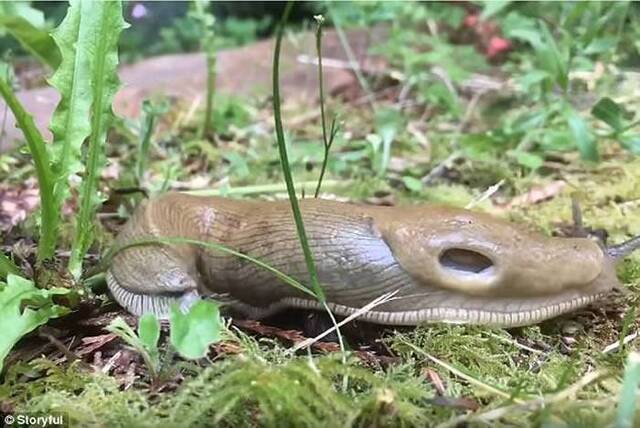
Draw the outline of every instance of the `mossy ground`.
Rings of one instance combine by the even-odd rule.
[[[376,329],[375,349],[384,349],[390,361],[366,362],[350,354],[343,363],[338,354],[289,354],[287,341],[246,334],[231,325],[224,346],[217,347],[209,359],[187,363],[167,354],[164,377],[151,383],[140,359],[116,340],[103,348],[104,355],[86,354],[76,363],[50,347],[42,357],[10,364],[0,389],[4,411],[63,412],[77,426],[378,426],[454,426],[467,420],[472,426],[603,426],[612,422],[620,386],[625,354],[634,343],[604,354],[605,347],[619,341],[626,314],[634,309],[640,283],[640,258],[634,255],[620,265],[619,274],[630,293],[626,296],[616,295],[587,309],[536,326],[507,330],[465,326],[433,325],[399,331]],[[492,198],[476,207],[550,233],[571,222],[571,197],[577,195],[583,208],[584,221],[591,227],[606,229],[615,242],[640,229],[637,206],[640,182],[640,163],[615,150],[605,162],[590,167],[573,160],[562,173],[531,173],[524,175],[506,161],[493,161],[501,170],[467,159],[450,168],[458,174],[455,184],[443,177],[435,185],[411,192],[395,180],[377,178],[368,172],[367,158],[346,162],[346,168],[336,172],[336,164],[359,144],[339,143],[333,156],[329,178],[348,176],[348,184],[326,189],[327,196],[372,201],[391,196],[398,205],[428,201],[464,206],[487,190],[458,183],[505,179],[505,185]],[[267,137],[249,137],[240,157],[246,168],[231,162],[222,167],[215,161],[197,169],[240,183],[277,182],[279,175],[275,155]],[[164,170],[168,161],[182,166],[174,181],[193,176],[185,171],[185,162],[201,162],[207,155],[202,151],[179,153],[174,145],[180,135],[159,144],[161,150],[174,153],[151,163],[149,181],[157,183],[153,171]],[[497,205],[536,186],[543,187],[560,178],[570,184],[547,200],[505,210]],[[317,152],[306,158],[293,144],[294,170],[299,181],[312,180],[317,174]],[[106,360],[121,351],[129,356],[118,369],[104,369]],[[421,151],[398,144],[401,149],[392,153],[395,159],[410,159]],[[240,143],[220,141],[211,153],[225,155]],[[79,345],[63,334],[59,339],[75,353]],[[432,160],[422,165],[404,166],[426,171],[437,161]],[[123,173],[118,179],[127,182],[126,161],[119,160]],[[637,320],[631,319],[626,332],[637,330]],[[100,331],[94,328],[83,335],[92,337]],[[105,232],[105,247],[111,234]],[[485,177],[498,172],[500,177]]]
[[[619,275],[629,293],[618,293],[583,310],[533,326],[507,330],[468,326],[432,325],[400,330],[376,328],[368,342],[350,340],[353,351],[366,351],[371,358],[320,352],[291,354],[286,332],[278,337],[269,337],[229,325],[222,343],[214,347],[206,359],[187,362],[174,356],[163,337],[164,363],[159,379],[150,379],[141,358],[117,339],[105,337],[102,327],[116,315],[124,315],[102,293],[83,303],[75,314],[25,338],[8,359],[0,390],[0,413],[64,413],[73,426],[452,426],[505,426],[601,427],[613,424],[626,356],[638,341],[604,352],[640,327],[634,313],[640,294],[640,253],[619,264]],[[461,134],[461,119],[446,113],[433,114],[431,106],[406,109],[396,127],[387,170],[379,171],[377,160],[375,115],[368,106],[332,100],[326,110],[340,113],[341,130],[332,149],[323,197],[379,204],[443,203],[463,207],[479,199],[491,186],[503,182],[496,192],[473,207],[550,234],[572,224],[571,198],[579,199],[586,226],[607,231],[610,241],[618,242],[640,232],[640,162],[613,142],[601,139],[602,161],[592,164],[580,161],[572,150],[545,151],[543,164],[533,171],[514,161],[506,148],[490,148],[480,155],[459,142],[463,135],[484,132],[488,122],[480,115],[467,121]],[[271,108],[264,100],[217,99],[214,139],[197,138],[198,114],[185,121],[186,106],[174,106],[154,135],[148,170],[141,184],[150,194],[164,190],[215,187],[223,195],[251,198],[276,198],[284,195],[277,151],[272,137]],[[102,209],[94,255],[109,247],[114,233],[142,196],[116,190],[136,186],[133,164],[137,151],[137,128],[122,120],[108,145],[110,165],[103,175],[102,190],[109,198]],[[289,134],[291,167],[298,183],[316,181],[322,157],[319,122],[314,107],[286,104],[284,122]],[[34,173],[28,157],[18,151],[0,156],[0,177],[4,186],[20,188]],[[20,248],[26,264],[33,259],[32,242],[36,223],[33,215],[3,238],[2,244]],[[456,151],[461,154],[426,186],[416,183]],[[611,80],[605,74],[599,92],[611,95]],[[309,197],[315,188],[309,184],[299,191]],[[522,203],[509,206],[507,202],[528,194]],[[539,129],[540,141],[555,129]],[[378,101],[381,109],[394,104],[387,99]],[[554,183],[560,181],[566,183],[560,191]],[[258,191],[250,186],[268,183]],[[477,109],[496,110],[490,104]],[[512,97],[521,101],[525,93]]]

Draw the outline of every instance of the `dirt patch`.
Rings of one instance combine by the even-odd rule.
[[[205,55],[201,53],[166,55],[146,59],[135,64],[121,66],[120,73],[122,88],[115,97],[114,108],[117,115],[134,118],[139,114],[142,100],[157,93],[161,93],[186,104],[200,103],[203,107],[206,84],[206,66]],[[268,95],[271,91],[273,39],[268,39],[239,48],[219,51],[217,61],[217,89],[219,93],[246,96]],[[315,57],[315,41],[313,33],[307,32],[286,37],[281,54],[281,82],[283,97],[305,103],[314,103],[317,97],[317,70],[315,65],[297,60],[302,55]],[[52,135],[47,128],[51,116],[59,100],[57,90],[48,87],[22,91],[17,94],[27,111],[32,113],[37,126],[49,140]],[[385,39],[386,33],[383,28],[354,30],[347,33],[349,44],[360,64],[372,63],[368,53],[369,48]],[[343,68],[325,67],[324,77],[326,92],[333,93],[358,84],[352,71]],[[323,57],[346,61],[347,57],[335,31],[326,31],[323,40]],[[9,111],[4,132],[0,138],[0,153],[7,150],[23,138],[21,131],[16,128],[13,116]],[[4,103],[0,101],[0,113],[5,109]]]

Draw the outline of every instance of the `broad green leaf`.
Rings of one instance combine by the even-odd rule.
[[[214,302],[205,300],[201,300],[192,306],[187,314],[183,314],[178,306],[174,305],[171,310],[170,321],[170,342],[179,353],[183,357],[191,359],[201,358],[205,356],[210,345],[220,340],[221,321],[218,304]]]
[[[414,177],[410,176],[403,176],[402,179],[404,184],[407,188],[409,190],[413,192],[420,192],[423,188],[423,183],[418,179]]]
[[[37,28],[43,28],[45,24],[45,17],[43,12],[31,6],[29,1],[6,1],[4,2],[0,2],[0,16],[12,16],[19,17],[27,21],[31,25]],[[4,32],[0,31],[0,35],[4,35]]]
[[[522,91],[526,93],[541,82],[552,77],[547,71],[538,69],[534,69],[516,78],[516,80],[521,87],[522,87]]]
[[[632,153],[636,155],[640,155],[640,134],[633,134],[631,135],[625,135],[621,138],[620,143],[625,149]]]
[[[546,24],[541,23],[541,30],[543,42],[541,46],[535,47],[540,65],[554,76],[555,81],[562,89],[566,90],[569,82],[568,70],[569,57],[561,52],[556,42],[554,35],[552,35]]]
[[[586,121],[574,110],[570,107],[565,108],[565,116],[568,125],[573,135],[574,140],[580,153],[582,159],[590,161],[599,161],[599,155],[595,139]]]
[[[28,20],[20,16],[0,15],[0,29],[4,29],[16,39],[24,49],[28,51],[45,64],[54,69],[60,64],[60,53],[51,36],[48,32],[40,29],[31,24]]]
[[[3,361],[16,343],[25,335],[52,318],[58,317],[67,313],[68,309],[53,303],[51,299],[53,296],[67,294],[70,290],[61,288],[47,289],[37,289],[32,281],[9,273],[5,286],[0,289],[0,326],[2,326],[2,333],[0,337],[0,372],[2,371]]]
[[[457,117],[460,117],[462,113],[462,109],[460,105],[458,94],[447,85],[440,81],[434,81],[423,90],[421,94],[427,101],[443,105],[449,112]]]
[[[160,324],[156,316],[151,313],[146,313],[139,318],[138,329],[138,335],[141,341],[148,351],[152,353],[155,351],[157,355],[157,346],[160,336]]]
[[[532,153],[524,152],[519,151],[515,153],[516,160],[519,164],[528,168],[532,170],[536,170],[544,163],[544,159],[540,156]]]
[[[621,131],[624,125],[624,117],[625,112],[623,108],[609,97],[604,97],[597,102],[593,107],[591,111],[592,115],[607,124],[617,132]]]
[[[467,157],[474,160],[487,160],[494,155],[496,148],[496,142],[489,133],[479,133],[475,134],[466,134],[460,138],[460,147]]]
[[[504,9],[513,2],[506,0],[493,0],[491,1],[486,1],[482,3],[484,3],[482,12],[479,19],[487,20],[500,13]]]
[[[511,131],[519,133],[527,133],[543,127],[549,116],[550,111],[546,110],[539,110],[541,111],[533,110],[525,112],[517,117],[513,122],[511,126]]]
[[[597,38],[592,41],[581,53],[585,55],[590,55],[599,54],[611,51],[615,49],[618,43],[618,38],[614,36],[604,36],[606,37]]]
[[[554,37],[545,24],[541,22],[538,29],[513,29],[507,36],[528,42],[533,48],[536,53],[536,59],[538,67],[543,71],[547,72],[560,87],[564,89],[568,88],[568,65],[569,59],[567,54],[560,51]],[[537,75],[536,79],[542,77]]]
[[[238,178],[242,179],[248,177],[250,174],[250,170],[249,165],[244,157],[238,152],[229,151],[223,154],[223,158],[229,163],[229,173],[234,175]],[[313,145],[314,148],[318,148],[318,145]]]
[[[542,152],[549,151],[570,151],[575,149],[575,141],[572,132],[566,128],[547,128],[540,136],[539,147]]]
[[[505,38],[510,39],[524,39],[513,34],[519,32],[525,33],[530,32],[536,32],[536,27],[537,23],[535,19],[529,16],[524,15],[520,13],[516,9],[508,12],[505,16],[500,18],[500,28]],[[528,41],[525,36],[524,41]]]
[[[511,31],[505,34],[508,38],[517,39],[528,43],[534,48],[542,45],[542,39],[539,31],[535,28],[513,28]]]
[[[84,169],[84,179],[80,187],[79,209],[69,265],[69,270],[77,279],[80,275],[84,255],[93,241],[93,219],[95,211],[102,201],[98,194],[98,180],[105,161],[104,149],[107,133],[113,119],[112,102],[120,83],[117,75],[118,53],[117,49],[120,32],[127,26],[122,17],[122,4],[118,1],[93,2],[73,0],[65,19],[53,36],[62,50],[63,62],[51,80],[52,85],[61,91],[62,99],[55,113],[51,128],[54,135],[54,148],[57,152],[55,157],[58,182],[55,192],[57,201],[60,205],[68,195],[68,178]],[[89,136],[85,159],[81,157],[83,141]]]

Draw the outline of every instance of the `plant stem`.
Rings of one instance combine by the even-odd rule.
[[[376,104],[375,97],[364,76],[354,53],[340,24],[338,17],[329,4],[329,13],[333,22],[335,31],[344,50],[353,71],[360,85],[365,92],[366,98],[370,105],[372,110],[376,111]]]
[[[207,85],[206,102],[204,123],[200,133],[201,138],[208,136],[212,130],[212,120],[213,106],[216,87],[216,53],[213,27],[215,20],[214,16],[208,12],[209,4],[209,0],[195,0],[193,3],[196,16],[202,27],[202,47],[206,54],[207,76]]]
[[[324,151],[323,161],[320,174],[314,196],[316,198],[318,197],[322,183],[327,167],[330,149],[337,131],[335,127],[335,117],[332,123],[330,135],[328,137],[326,123],[323,80],[322,57],[321,43],[322,39],[322,26],[324,22],[324,18],[320,15],[315,17],[317,22],[316,41],[316,45],[318,60],[318,70],[319,92],[323,141]]]
[[[273,103],[275,127],[281,164],[287,188],[300,243],[301,244],[310,278],[312,288],[320,301],[324,303],[325,299],[324,292],[320,286],[316,267],[310,249],[301,214],[289,165],[281,116],[280,104],[279,73],[279,61],[281,45],[285,25],[294,2],[288,2],[278,28],[273,63]]]
[[[151,237],[148,239],[142,239],[117,247],[112,248],[102,259],[101,264],[105,268],[99,270],[106,270],[106,267],[110,265],[115,255],[119,252],[129,248],[141,246],[162,244],[175,245],[194,245],[209,249],[215,250],[225,254],[229,254],[249,262],[271,273],[285,283],[312,297],[317,298],[313,291],[310,290],[294,278],[279,270],[261,261],[250,256],[220,244],[185,238],[177,237]]]
[[[240,196],[265,193],[277,193],[286,191],[286,183],[274,183],[272,184],[264,184],[235,187],[184,191],[184,193],[200,196]],[[350,184],[349,180],[340,181],[338,180],[328,180],[324,182],[324,187],[335,188]],[[304,181],[297,184],[302,188],[309,188],[316,185],[317,181]]]
[[[53,192],[54,182],[49,159],[46,149],[44,139],[36,127],[32,117],[25,110],[13,92],[9,84],[4,78],[0,77],[0,93],[13,113],[17,124],[21,128],[34,161],[39,185],[40,202],[41,208],[40,239],[38,247],[38,260],[40,261],[53,256],[58,235],[59,213],[54,208]]]
[[[208,48],[207,57],[207,91],[205,115],[205,120],[203,130],[203,136],[209,135],[212,129],[211,121],[212,123],[213,105],[216,88],[216,64],[217,60],[215,51],[211,52],[209,50],[213,48]]]
[[[141,122],[140,143],[138,149],[138,157],[136,161],[136,174],[137,186],[141,187],[145,170],[147,165],[148,156],[151,138],[155,125],[157,114],[154,110],[149,101],[145,100],[143,103],[143,117]]]

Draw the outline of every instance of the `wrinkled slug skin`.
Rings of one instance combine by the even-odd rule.
[[[386,292],[396,291],[396,297],[362,316],[364,320],[387,324],[412,325],[428,322],[462,322],[510,326],[530,324],[570,311],[593,301],[618,284],[613,263],[596,243],[588,239],[552,238],[524,231],[516,225],[486,215],[465,210],[427,205],[411,207],[377,207],[346,204],[326,200],[304,199],[300,205],[310,245],[329,306],[339,315],[348,315]],[[135,315],[151,311],[165,318],[170,304],[186,293],[212,295],[249,316],[260,317],[286,307],[318,308],[318,303],[303,293],[283,283],[271,273],[245,260],[200,246],[155,244],[127,248],[117,253],[107,274],[108,284],[116,300]],[[308,284],[308,274],[288,201],[271,202],[247,201],[169,193],[141,204],[117,237],[116,246],[154,237],[179,237],[218,243],[256,258]]]

